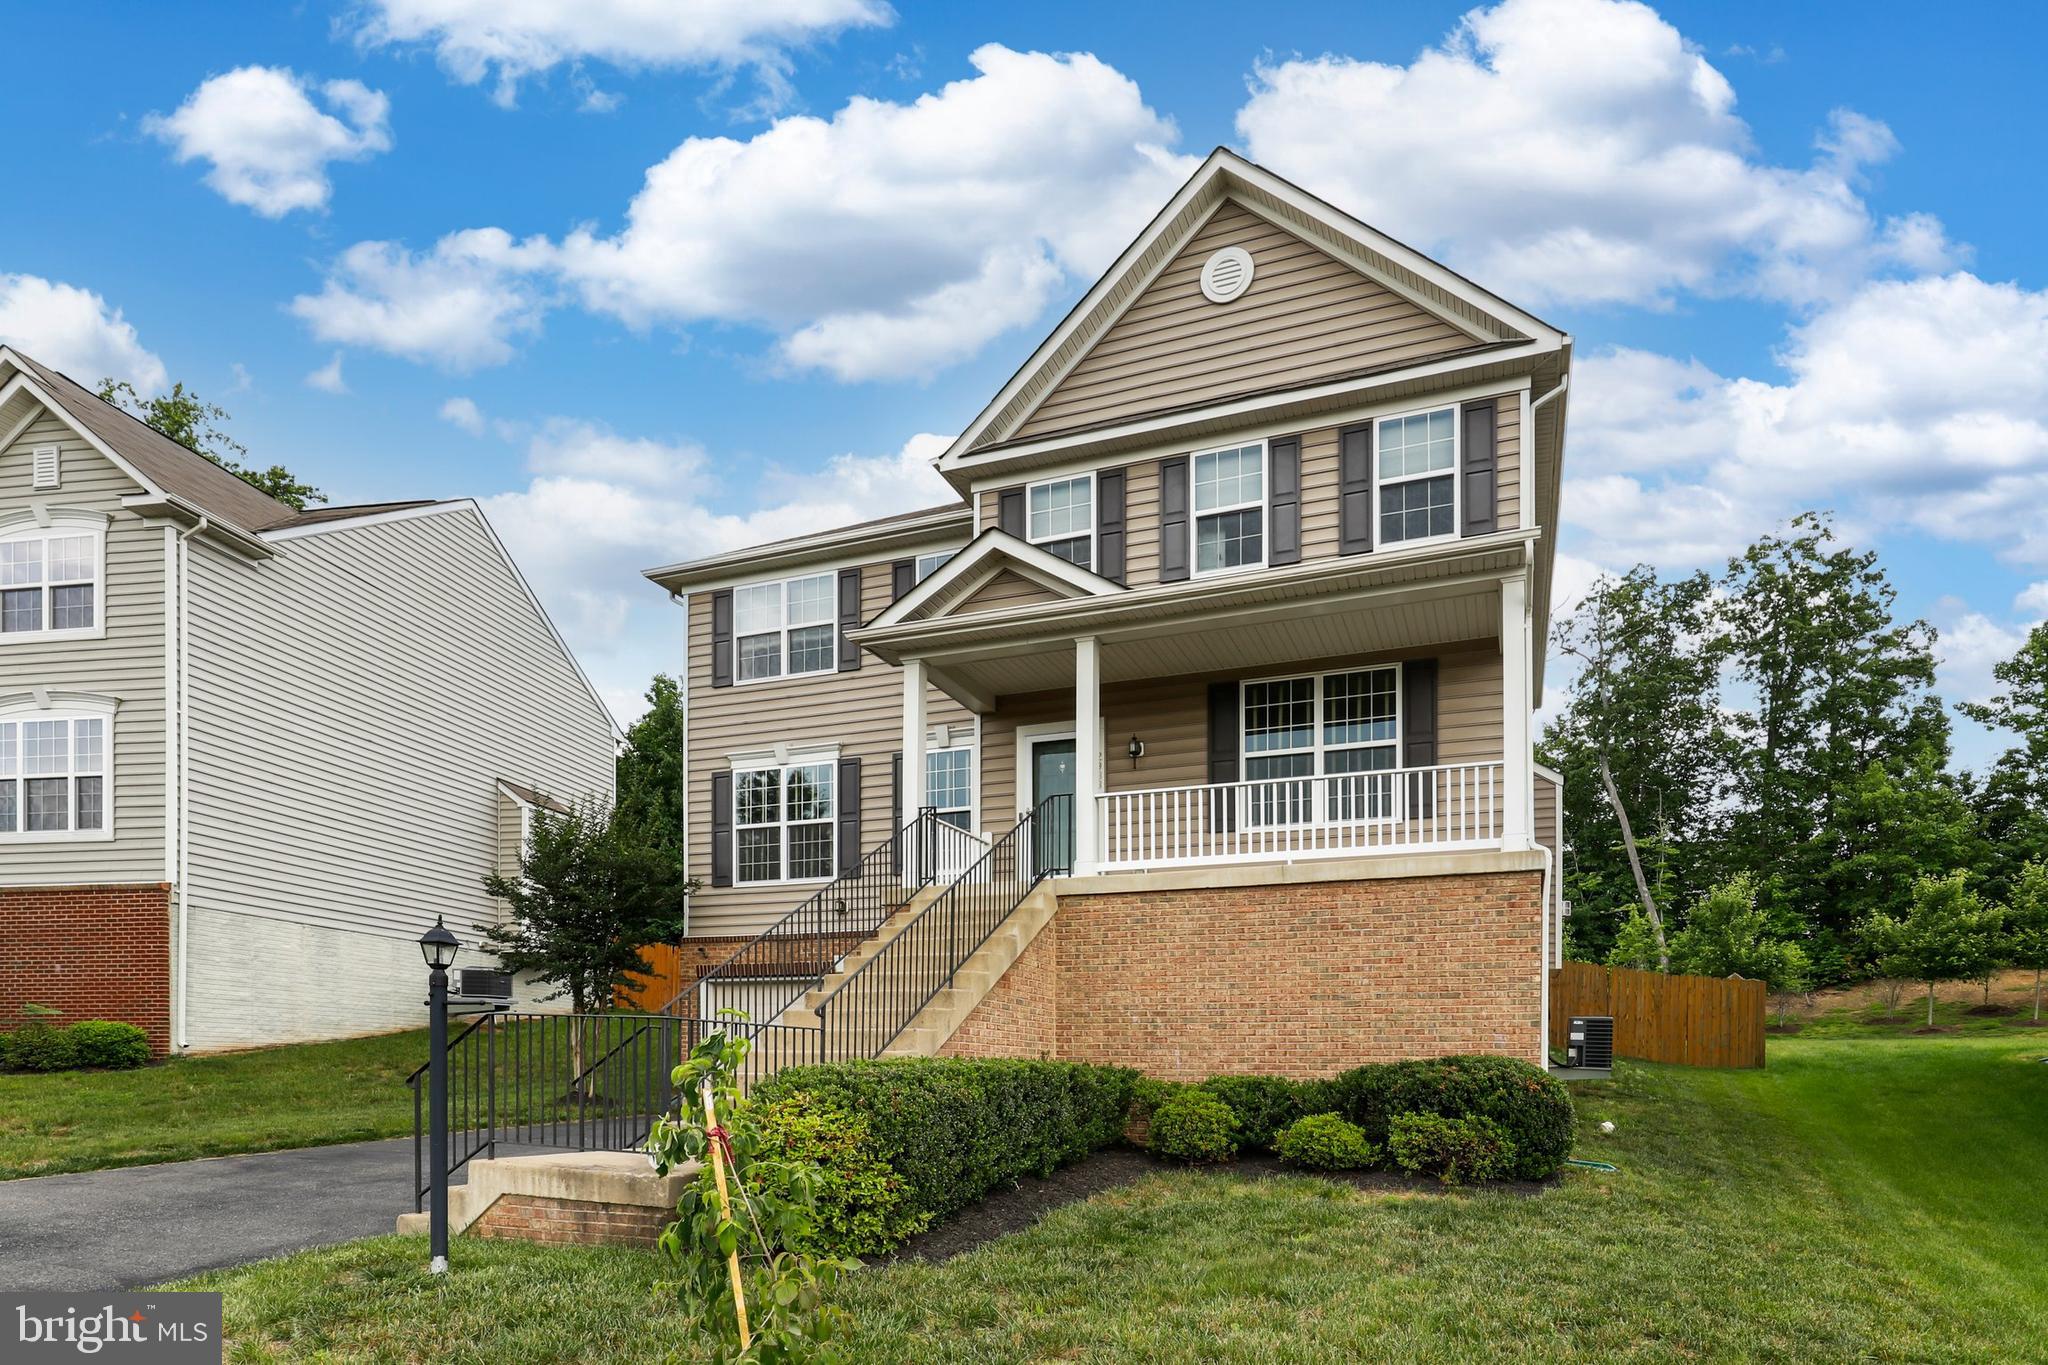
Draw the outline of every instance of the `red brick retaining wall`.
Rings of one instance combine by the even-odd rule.
[[[654,1246],[667,1224],[675,1219],[674,1211],[645,1206],[508,1194],[502,1194],[464,1233],[468,1236],[560,1244]]]
[[[1058,1018],[1059,958],[1057,920],[1044,926],[1038,935],[939,1051],[940,1056],[1052,1058],[1058,1055]]]
[[[19,1026],[22,1006],[30,1003],[62,1010],[61,1024],[94,1017],[132,1023],[146,1030],[153,1051],[163,1055],[170,1047],[170,886],[166,884],[0,889],[0,1030]]]

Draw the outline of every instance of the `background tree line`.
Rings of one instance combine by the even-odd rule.
[[[1919,980],[1987,978],[2000,965],[2042,966],[2026,927],[2040,918],[2048,828],[2048,626],[2035,627],[2015,656],[1997,666],[1998,695],[1959,709],[2012,738],[1987,777],[1953,768],[1948,714],[1934,691],[1936,633],[1925,621],[1898,619],[1895,592],[1874,554],[1841,544],[1828,515],[1808,512],[1731,559],[1721,574],[1662,575],[1645,566],[1599,580],[1553,631],[1554,648],[1579,666],[1559,712],[1540,737],[1538,758],[1563,774],[1568,951],[1576,958],[1720,975],[1732,971],[1805,987],[1879,976]]]

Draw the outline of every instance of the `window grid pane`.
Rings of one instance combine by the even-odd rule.
[[[26,780],[26,812],[25,831],[30,832],[61,832],[69,829],[69,792],[70,782],[68,778],[42,778]]]
[[[793,824],[789,828],[789,877],[794,878],[819,878],[833,875],[832,854],[833,831],[830,823]]]
[[[779,631],[782,625],[781,584],[762,584],[737,589],[734,594],[735,634],[750,635],[770,631]]]
[[[1443,409],[1430,413],[1383,421],[1378,426],[1378,471],[1381,479],[1394,479],[1451,469],[1455,458],[1454,423],[1451,409]]]
[[[1382,487],[1380,527],[1382,543],[1390,543],[1450,534],[1453,529],[1454,480],[1445,476]]]
[[[37,588],[0,591],[0,633],[30,632],[42,630],[42,590]]]
[[[789,674],[797,674],[830,670],[836,666],[835,631],[831,625],[797,627],[789,632]]]
[[[1205,571],[1260,564],[1263,556],[1262,533],[1262,510],[1254,508],[1199,517],[1197,523],[1197,571]]]
[[[22,722],[22,750],[23,772],[29,775],[68,773],[69,721],[51,721]]]
[[[963,749],[950,749],[927,752],[927,802],[941,812],[963,812],[970,808],[970,751]]]
[[[738,643],[738,675],[743,680],[780,676],[781,670],[781,637],[779,633],[741,637]]]
[[[1092,479],[1086,475],[1076,478],[1032,487],[1029,496],[1028,539],[1033,542],[1086,534],[1092,529]]]
[[[1305,678],[1247,684],[1244,689],[1245,745],[1247,753],[1257,753],[1312,748],[1314,732],[1314,679]]]
[[[1091,539],[1085,536],[1067,540],[1043,543],[1039,547],[1056,557],[1083,568],[1091,568]]]
[[[10,723],[0,726],[0,777],[11,777],[16,775],[18,759],[18,726]]]
[[[772,824],[777,822],[781,801],[781,772],[775,768],[738,773],[735,786],[736,823],[742,825]]]
[[[0,781],[0,833],[18,833],[19,813],[18,809],[20,782],[14,780]]]
[[[832,768],[829,764],[790,768],[788,773],[786,791],[788,818],[791,822],[829,819],[833,813]]]
[[[1393,741],[1396,737],[1396,670],[1377,669],[1369,671],[1331,675],[1325,678],[1323,712],[1325,745],[1332,746]]]
[[[42,568],[43,543],[40,539],[0,544],[0,586],[17,586],[39,584],[43,581]]]
[[[1196,455],[1194,469],[1194,506],[1198,513],[1259,502],[1262,498],[1262,446],[1253,446]]]
[[[825,574],[792,580],[788,586],[788,622],[791,626],[827,623],[834,619],[835,575]]]
[[[52,604],[52,628],[56,630],[89,629],[94,623],[94,587],[90,584],[56,587],[51,590]]]
[[[781,831],[778,826],[736,830],[736,856],[735,880],[739,882],[775,881],[780,879],[780,851]]]
[[[104,825],[104,812],[103,801],[104,779],[99,777],[78,777],[76,781],[77,807],[76,828],[81,831],[102,829]]]
[[[48,542],[48,581],[52,583],[74,583],[89,582],[94,579],[93,538],[88,536],[56,537]]]
[[[935,572],[954,556],[954,550],[936,553],[920,555],[915,562],[914,581],[920,582]]]

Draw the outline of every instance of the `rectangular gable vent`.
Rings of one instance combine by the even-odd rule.
[[[33,487],[37,489],[49,489],[58,487],[60,480],[60,452],[58,446],[39,446],[32,451]]]

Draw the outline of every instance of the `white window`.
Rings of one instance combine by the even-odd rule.
[[[776,582],[751,585],[733,591],[737,679],[742,682],[834,671],[837,657],[836,622],[837,574],[827,573]]]
[[[24,710],[0,721],[0,839],[105,838],[111,833],[110,785],[110,717]]]
[[[963,746],[927,750],[926,803],[935,809],[937,818],[962,830],[971,830],[973,826],[973,748]]]
[[[48,528],[0,533],[0,641],[101,634],[102,531],[59,522]]]
[[[734,771],[734,864],[736,884],[830,879],[836,872],[835,762],[806,762]]]
[[[1265,515],[1264,444],[1257,444],[1197,454],[1192,461],[1193,507],[1195,518],[1195,570],[1197,574],[1264,564],[1263,530]]]
[[[953,557],[958,551],[952,550],[921,554],[915,560],[914,582],[921,582],[935,572]]]
[[[1456,533],[1457,442],[1455,409],[1449,407],[1428,412],[1378,421],[1376,436],[1380,545],[1429,540]]]
[[[1327,777],[1323,816],[1332,820],[1380,818],[1393,813],[1393,779],[1376,775],[1399,766],[1399,667],[1391,666],[1305,677],[1247,682],[1242,689],[1244,778],[1249,782],[1266,784],[1249,793],[1253,824],[1303,823],[1317,818],[1313,778]]]
[[[1059,558],[1083,568],[1092,568],[1094,528],[1093,497],[1093,475],[1084,475],[1032,485],[1028,488],[1027,540]]]

